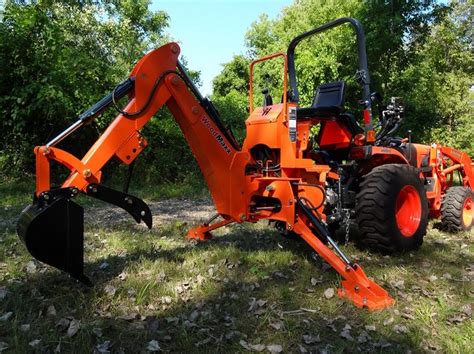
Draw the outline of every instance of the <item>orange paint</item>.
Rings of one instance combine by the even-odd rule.
[[[337,271],[344,279],[339,295],[352,301],[356,306],[379,309],[392,305],[394,301],[387,292],[366,277],[360,266],[352,268],[316,237],[297,210],[296,204],[297,198],[307,198],[317,210],[324,221],[325,182],[329,179],[338,179],[338,175],[327,165],[317,164],[311,157],[311,144],[310,131],[312,126],[319,123],[318,119],[299,121],[296,127],[296,140],[291,141],[289,131],[288,109],[295,109],[296,103],[286,103],[287,81],[287,59],[285,54],[279,53],[252,62],[250,72],[257,62],[283,57],[283,103],[253,109],[252,90],[250,96],[250,115],[246,122],[247,136],[240,151],[235,149],[178,74],[168,72],[157,88],[149,107],[136,117],[132,118],[119,114],[83,158],[79,159],[60,149],[51,147],[46,155],[44,147],[36,147],[37,165],[37,195],[49,189],[49,161],[54,160],[66,166],[72,172],[61,187],[76,187],[84,193],[90,183],[100,183],[102,167],[115,156],[125,164],[131,163],[148,144],[140,135],[140,130],[164,105],[168,107],[182,131],[199,165],[208,186],[217,211],[224,220],[212,225],[202,225],[190,231],[187,236],[204,240],[210,238],[210,231],[233,222],[255,222],[262,219],[284,221],[287,227],[297,233]],[[128,112],[138,111],[147,100],[157,80],[166,72],[176,69],[179,50],[177,43],[170,43],[147,54],[136,64],[130,76],[135,78],[135,87],[124,110]],[[348,130],[337,122],[324,122],[326,132],[319,143],[334,148],[346,148],[350,146],[352,138]],[[259,160],[257,149],[262,149],[272,156],[268,159]]]

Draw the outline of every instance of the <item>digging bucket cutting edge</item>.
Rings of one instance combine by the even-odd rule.
[[[69,187],[50,190],[34,197],[33,204],[25,208],[20,215],[17,225],[17,233],[22,241],[26,246],[31,255],[40,261],[68,273],[74,278],[91,287],[92,283],[84,273],[84,209],[72,200],[79,192],[77,188]],[[126,211],[134,218],[137,223],[144,222],[148,228],[152,228],[152,214],[147,204],[137,197],[111,189],[99,184],[90,184],[87,189],[87,195],[115,205]]]
[[[69,196],[75,194],[71,188],[65,188],[51,191],[34,199],[33,204],[28,206],[22,211],[17,224],[17,233],[26,246],[31,255],[38,260],[68,273],[74,278],[87,285],[92,285],[91,281],[83,273],[84,240],[83,231],[84,212],[81,206],[71,200]]]

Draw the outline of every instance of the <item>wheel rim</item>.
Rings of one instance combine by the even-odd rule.
[[[401,189],[397,197],[396,204],[396,220],[399,230],[404,237],[412,237],[416,232],[421,221],[421,216],[422,212],[421,201],[419,194],[415,187],[408,185]]]
[[[473,214],[472,202],[472,198],[467,198],[464,203],[463,210],[463,214],[462,216],[464,225],[467,227],[470,227],[472,223],[474,215]]]

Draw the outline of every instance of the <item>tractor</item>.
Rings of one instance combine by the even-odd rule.
[[[85,284],[92,284],[84,272],[83,208],[73,200],[81,194],[113,204],[125,210],[137,221],[152,227],[152,216],[147,204],[137,197],[128,194],[128,187],[120,192],[102,184],[102,169],[112,158],[130,166],[148,144],[140,130],[165,104],[174,117],[195,157],[210,191],[217,213],[208,221],[188,231],[188,237],[204,241],[212,238],[211,231],[229,224],[267,220],[283,231],[293,233],[302,239],[339,273],[343,280],[338,295],[357,306],[375,310],[391,306],[395,301],[384,289],[366,276],[362,268],[345,254],[334,238],[334,229],[353,220],[358,223],[361,243],[386,251],[412,250],[420,246],[425,233],[428,217],[441,217],[445,225],[455,230],[468,229],[472,226],[472,162],[467,154],[437,145],[426,146],[414,144],[407,140],[391,137],[400,122],[403,109],[396,99],[386,107],[379,105],[381,126],[374,129],[372,122],[372,106],[378,95],[371,94],[363,28],[354,18],[341,18],[299,36],[290,43],[287,53],[276,53],[252,62],[250,66],[251,77],[255,64],[279,57],[284,59],[282,101],[274,104],[268,92],[264,90],[264,105],[253,108],[253,84],[250,84],[250,113],[246,123],[247,135],[241,147],[224,124],[211,101],[201,95],[178,60],[180,49],[177,43],[169,43],[148,53],[137,62],[127,79],[115,87],[113,91],[79,116],[75,123],[44,145],[35,147],[36,163],[36,187],[32,203],[23,210],[17,223],[17,233],[35,259],[64,271]],[[355,30],[358,42],[359,67],[357,74],[362,93],[363,126],[359,126],[354,116],[344,111],[345,82],[323,83],[317,89],[311,107],[300,107],[295,72],[294,51],[299,42],[308,37],[343,24],[350,24]],[[64,139],[92,121],[109,107],[116,108],[118,115],[83,157],[78,158],[58,146]],[[60,187],[52,188],[50,181],[50,162],[60,163],[71,171]],[[462,186],[453,187],[455,171],[462,177]],[[124,108],[118,105],[120,98],[129,98]],[[311,132],[314,126],[320,127],[316,138]]]
[[[448,231],[469,231],[473,224],[473,190],[474,178],[472,161],[466,153],[438,144],[424,145],[412,143],[411,131],[406,139],[394,136],[403,119],[404,108],[400,98],[392,97],[389,104],[384,105],[380,94],[369,91],[370,80],[367,62],[363,29],[359,23],[350,19],[339,19],[296,37],[290,43],[287,54],[291,101],[300,102],[295,69],[295,49],[302,40],[346,22],[352,23],[357,33],[359,69],[356,73],[356,79],[362,86],[363,126],[359,125],[353,114],[344,111],[346,82],[338,81],[322,84],[316,88],[311,107],[296,108],[296,117],[300,128],[309,123],[309,131],[317,124],[319,131],[307,153],[315,162],[331,166],[331,171],[338,174],[338,179],[328,181],[326,188],[325,212],[327,227],[334,232],[344,226],[343,239],[348,242],[351,221],[356,226],[355,239],[358,245],[385,253],[403,252],[418,249],[422,244],[429,218],[441,218],[441,227]],[[378,117],[378,124],[373,127],[372,118],[373,110]],[[276,225],[284,232],[285,226],[280,223]]]

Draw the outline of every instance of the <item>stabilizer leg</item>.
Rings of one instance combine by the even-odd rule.
[[[193,239],[197,239],[202,241],[212,239],[211,231],[229,224],[234,221],[231,219],[224,219],[221,221],[214,224],[210,225],[211,222],[219,216],[219,214],[214,215],[208,222],[201,225],[188,231],[187,237]]]
[[[300,235],[315,251],[339,273],[345,279],[342,282],[342,288],[338,289],[338,297],[350,299],[357,307],[365,307],[371,310],[380,310],[392,306],[395,302],[385,290],[367,277],[361,267],[356,264],[348,264],[344,262],[322,242],[316,237],[308,226],[301,220],[294,225],[293,231]]]
[[[394,301],[386,291],[374,282],[368,279],[360,266],[350,261],[348,257],[341,251],[335,242],[331,237],[326,227],[314,213],[312,208],[302,199],[298,199],[298,204],[301,214],[294,226],[293,231],[297,233],[327,262],[345,279],[342,282],[342,288],[337,290],[339,297],[349,299],[358,307],[365,307],[371,310],[379,310],[393,305]],[[318,238],[314,232],[323,239],[327,241],[334,249],[338,256],[330,249]],[[308,226],[310,223],[315,231]]]

